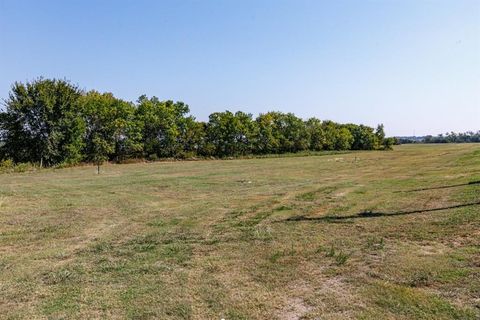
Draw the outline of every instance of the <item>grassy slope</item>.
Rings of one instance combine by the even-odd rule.
[[[255,318],[306,319],[372,318],[407,319],[473,319],[480,316],[480,205],[434,211],[401,214],[410,211],[446,207],[480,200],[479,184],[410,192],[397,191],[459,184],[480,179],[480,145],[464,145],[402,146],[391,152],[363,152],[315,157],[114,165],[105,167],[103,175],[96,175],[93,166],[20,174],[0,175],[0,314],[2,318],[98,318],[251,319]],[[349,219],[321,218],[351,215]],[[359,218],[357,212],[373,212]],[[382,217],[381,213],[399,213]]]

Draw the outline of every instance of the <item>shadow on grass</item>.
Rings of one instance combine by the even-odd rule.
[[[422,209],[406,211],[390,212],[381,212],[365,211],[354,214],[342,216],[326,216],[318,217],[296,216],[288,218],[281,221],[286,222],[304,221],[331,222],[353,219],[373,218],[378,217],[398,216],[419,213],[431,212],[472,206],[480,205],[480,201],[476,202],[456,205],[440,207],[428,209]]]
[[[480,180],[478,181],[473,181],[465,183],[459,184],[449,185],[432,187],[422,188],[417,189],[405,190],[394,191],[394,193],[399,193],[416,192],[421,191],[432,190],[441,189],[458,187],[471,185],[480,184]]]

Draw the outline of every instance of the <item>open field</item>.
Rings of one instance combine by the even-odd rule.
[[[104,166],[102,175],[96,175],[93,166],[18,174],[0,174],[0,319],[62,318],[209,319],[476,319],[480,316],[480,184],[468,183],[480,180],[480,145],[467,144],[401,146],[390,152],[355,152],[337,155],[241,160],[157,163]]]

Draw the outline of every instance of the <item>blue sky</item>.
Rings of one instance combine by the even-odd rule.
[[[129,1],[87,0],[52,1],[0,0],[0,98],[6,98],[12,82],[30,80],[39,76],[71,79],[82,88],[113,92],[118,97],[134,101],[142,94],[155,95],[163,99],[181,100],[189,104],[192,112],[199,120],[206,120],[212,111],[241,110],[255,114],[271,110],[293,112],[299,116],[373,125],[384,123],[388,135],[434,134],[451,131],[480,130],[480,0],[465,1],[379,0],[373,1],[269,0]]]

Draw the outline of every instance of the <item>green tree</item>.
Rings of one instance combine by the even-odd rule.
[[[265,114],[260,114],[255,120],[257,129],[256,133],[255,144],[255,153],[259,154],[278,153],[280,150],[280,139],[281,133],[277,125],[278,121],[277,120],[280,114],[276,112],[270,112]]]
[[[2,113],[0,123],[3,144],[1,148],[4,156],[12,159],[16,162],[33,162],[48,166],[64,163],[76,163],[82,159],[83,136],[85,128],[83,120],[77,107],[77,101],[81,93],[78,87],[64,80],[48,79],[40,78],[31,82],[23,83],[17,82],[12,86],[9,98],[5,101],[6,111]]]
[[[258,133],[256,144],[257,145],[256,150],[259,150],[259,153],[274,153],[295,152],[308,149],[310,144],[308,131],[304,121],[291,113],[269,112],[259,116],[256,121],[257,125]]]
[[[375,135],[376,139],[375,140],[375,144],[374,149],[380,149],[384,148],[385,144],[385,137],[384,126],[383,124],[379,124],[376,129],[375,131]]]
[[[229,156],[242,155],[251,153],[255,144],[256,128],[255,124],[252,120],[252,115],[244,113],[240,111],[234,114],[228,110],[224,112],[217,112],[210,115],[208,124],[207,125],[207,144],[213,146],[215,155],[223,157],[224,156]]]
[[[186,128],[191,127],[193,119],[187,119],[186,115],[189,111],[189,106],[181,102],[165,101],[161,101],[156,97],[149,98],[143,94],[138,100],[136,113],[139,120],[142,124],[142,139],[144,152],[146,156],[150,156],[154,155],[160,157],[175,157],[182,153],[184,149],[181,135],[185,133]]]
[[[303,120],[297,117],[292,113],[288,113],[286,114],[282,114],[277,118],[277,122],[276,126],[281,131],[280,140],[281,152],[296,152],[300,151],[307,150],[309,146],[309,138],[307,128]]]
[[[357,150],[374,150],[378,145],[378,139],[374,132],[373,128],[363,125],[348,124],[347,127],[351,133],[353,137],[352,149]]]
[[[335,139],[335,150],[350,150],[354,139],[350,131],[346,127],[341,125],[337,125],[337,129]]]
[[[353,137],[350,131],[347,126],[339,124],[329,120],[322,122],[322,136],[321,140],[323,143],[323,150],[347,150],[351,149],[353,141]]]
[[[306,122],[307,131],[310,138],[309,149],[311,150],[318,151],[323,149],[324,148],[325,140],[325,136],[323,132],[322,123],[319,119],[313,118],[309,118]]]
[[[205,150],[206,136],[206,124],[203,122],[199,122],[195,121],[194,117],[187,117],[182,123],[179,128],[180,130],[180,135],[179,142],[183,149],[182,154],[179,155],[182,157],[190,157],[198,155],[208,155]]]
[[[394,145],[398,143],[396,138],[392,137],[388,137],[390,138],[385,138],[383,141],[383,149],[386,150],[392,150]]]
[[[100,167],[104,162],[108,160],[108,156],[114,152],[114,145],[107,140],[102,137],[99,133],[94,133],[92,137],[91,146],[92,146],[91,153],[92,151],[91,158],[97,166],[97,173],[100,174]]]
[[[337,126],[335,122],[328,120],[322,122],[322,136],[320,140],[322,141],[324,150],[335,150],[336,146]]]
[[[141,124],[135,117],[135,108],[133,104],[116,98],[110,93],[100,93],[96,91],[91,91],[80,98],[79,104],[83,114],[86,127],[85,142],[86,140],[85,154],[88,160],[103,161],[108,159],[113,160],[121,160],[141,153],[142,148],[141,139]]]

